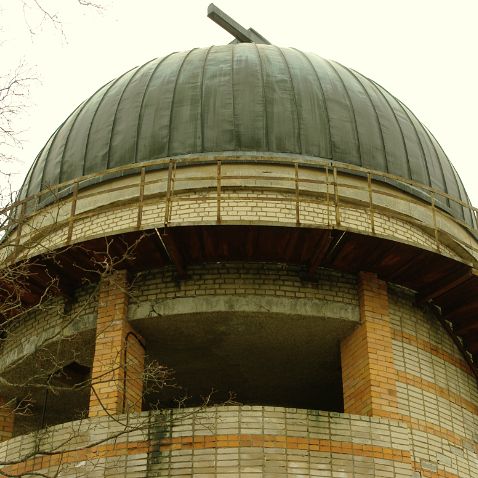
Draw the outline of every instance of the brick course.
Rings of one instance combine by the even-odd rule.
[[[165,477],[188,476],[226,476],[230,478],[238,476],[276,476],[289,477],[306,476],[335,477],[339,473],[347,473],[360,478],[370,476],[412,478],[412,465],[407,428],[397,422],[343,414],[274,407],[229,406],[203,409],[186,409],[166,415],[154,412],[128,418],[132,426],[149,424],[150,430],[133,431],[87,449],[69,452],[69,444],[61,444],[61,453],[28,461],[20,465],[6,468],[9,473],[31,470],[47,472],[60,469],[63,476],[152,476]],[[59,446],[73,429],[83,430],[74,446],[82,446],[92,437],[101,440],[111,437],[118,428],[109,417],[97,417],[72,427],[60,426],[52,428],[49,439],[50,446]],[[17,456],[35,446],[35,441],[20,441],[20,437],[10,442],[12,450],[17,440]],[[6,449],[0,445],[0,460]],[[120,421],[125,421],[125,416],[118,416]]]
[[[316,278],[316,282],[305,282],[300,279],[301,273],[306,271],[299,266],[284,264],[256,263],[207,263],[192,266],[188,268],[188,278],[178,283],[175,279],[175,269],[172,267],[149,271],[138,275],[135,279],[131,289],[129,315],[131,319],[134,314],[134,310],[137,306],[148,302],[154,304],[169,299],[192,297],[226,295],[234,296],[243,295],[253,295],[299,299],[311,299],[344,303],[354,307],[358,307],[357,288],[357,281],[355,276],[336,272],[325,269],[319,269]]]

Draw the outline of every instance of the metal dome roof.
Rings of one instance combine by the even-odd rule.
[[[195,153],[235,151],[250,151],[274,153],[291,153],[328,159],[389,173],[433,187],[469,203],[461,181],[439,144],[408,108],[375,82],[335,62],[294,49],[254,43],[239,43],[175,53],[134,68],[101,88],[73,112],[51,137],[38,156],[22,186],[21,197],[33,194],[49,186],[82,176],[120,166],[164,157]],[[471,222],[470,212],[452,203],[452,214]]]

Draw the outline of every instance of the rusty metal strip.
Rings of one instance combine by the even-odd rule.
[[[170,160],[168,171],[167,190],[166,194],[165,209],[165,213],[164,224],[166,228],[171,218],[172,208],[172,198],[174,191],[174,184],[176,169],[176,163],[174,160]]]
[[[144,204],[144,200],[145,178],[145,167],[141,168],[140,186],[139,190],[138,207],[137,220],[137,224],[136,226],[138,230],[141,228],[143,211]]]
[[[334,193],[335,215],[335,222],[337,226],[340,226],[341,222],[340,214],[339,197],[338,189],[337,168],[333,166],[333,175],[334,181],[333,179]]]
[[[370,220],[371,230],[372,234],[375,234],[374,212],[373,205],[373,194],[372,181],[371,172],[367,173],[368,192],[369,200],[369,210]]]
[[[436,246],[437,252],[440,252],[440,244],[438,235],[438,231],[436,213],[435,201],[436,201],[435,195],[436,194],[432,193],[431,198],[431,207],[432,211],[433,225],[434,235]]]
[[[299,167],[298,163],[295,163],[295,207],[296,221],[296,225],[299,226],[300,224],[300,195],[299,174]]]
[[[327,225],[329,229],[331,225],[330,220],[330,201],[329,182],[329,169],[326,165],[325,169],[326,183],[326,198],[327,218]]]
[[[73,230],[76,211],[77,202],[78,194],[78,182],[76,182],[73,187],[72,197],[71,201],[71,205],[70,216],[68,220],[67,246],[71,244]]]
[[[217,189],[217,223],[220,224],[221,222],[221,162],[219,159],[217,162],[217,173],[216,177]]]

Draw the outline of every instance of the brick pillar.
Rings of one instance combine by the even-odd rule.
[[[341,347],[342,373],[344,397],[344,412],[354,414],[398,418],[396,381],[397,375],[393,362],[392,335],[389,313],[387,286],[385,282],[377,278],[376,274],[365,272],[361,272],[359,276],[360,324],[351,335],[342,341]]]
[[[14,411],[6,399],[0,398],[0,443],[13,437],[14,420],[15,416]]]
[[[90,397],[89,416],[100,416],[130,412],[140,412],[143,386],[144,355],[143,340],[133,329],[127,320],[128,298],[128,283],[126,271],[117,271],[102,279],[99,288],[96,337],[95,350],[92,373],[92,388]]]

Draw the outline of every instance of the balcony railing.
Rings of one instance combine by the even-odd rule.
[[[10,248],[6,261],[14,260],[24,249],[25,227],[46,209],[58,208],[57,217],[46,226],[55,229],[66,227],[64,245],[71,244],[75,222],[97,214],[94,207],[86,211],[78,211],[79,201],[89,200],[102,207],[102,211],[119,208],[118,203],[111,205],[111,194],[124,196],[123,204],[136,207],[135,229],[140,230],[144,227],[143,214],[145,204],[153,199],[164,203],[164,228],[171,224],[173,204],[198,199],[184,194],[185,190],[207,191],[209,199],[213,198],[216,209],[216,223],[223,223],[224,194],[231,189],[238,190],[247,187],[247,195],[238,194],[235,198],[246,201],[263,201],[263,190],[288,192],[273,200],[286,202],[295,209],[295,225],[302,226],[304,206],[308,204],[323,205],[326,216],[325,226],[330,228],[347,229],[342,220],[342,213],[351,207],[365,212],[368,218],[368,234],[376,235],[376,215],[381,214],[402,219],[411,224],[431,231],[438,253],[443,247],[442,237],[453,235],[453,239],[478,259],[478,209],[459,199],[435,188],[386,173],[320,159],[289,156],[211,155],[204,156],[168,158],[110,169],[104,172],[87,175],[46,188],[40,192],[13,202],[0,210],[0,224],[1,246]],[[447,217],[470,234],[460,238],[452,234],[442,217]],[[395,210],[391,205],[405,201],[416,213],[408,214]],[[240,168],[236,165],[282,166],[270,172],[258,172],[256,168]],[[110,187],[93,188],[94,185],[104,185],[107,180],[129,177],[128,182],[110,183]],[[250,194],[250,189],[259,190],[256,196]],[[47,229],[34,231],[44,236]],[[204,168],[192,168],[187,166],[200,166]],[[362,178],[359,182],[350,178]],[[32,235],[31,225],[28,233]]]

